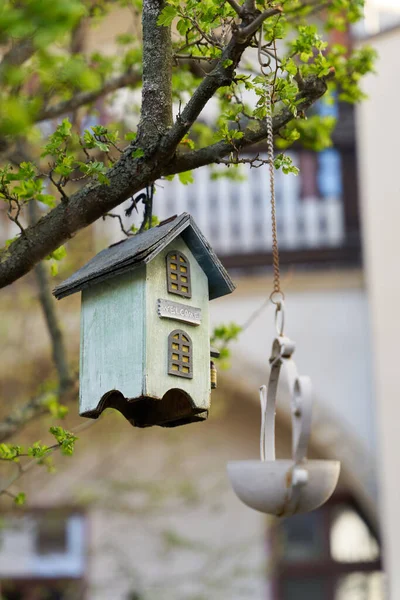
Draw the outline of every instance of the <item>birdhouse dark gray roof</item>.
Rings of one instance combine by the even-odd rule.
[[[142,233],[127,238],[103,250],[80,269],[54,289],[53,293],[58,300],[83,289],[148,263],[175,238],[180,235],[191,251],[208,278],[210,300],[232,292],[235,286],[224,267],[195,223],[192,217],[186,213],[182,214]]]

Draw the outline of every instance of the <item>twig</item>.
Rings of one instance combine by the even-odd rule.
[[[27,424],[48,412],[46,402],[49,396],[49,392],[44,392],[32,398],[20,407],[16,407],[4,420],[0,422],[0,443],[4,442],[14,435]],[[77,380],[71,380],[69,386],[69,390],[72,396],[78,391],[78,384]]]
[[[191,22],[193,26],[199,33],[202,37],[204,39],[211,45],[216,47],[220,49],[224,48],[223,47],[213,34],[209,35],[205,32],[202,29],[198,24],[197,21],[188,15],[184,16]]]
[[[208,56],[195,55],[189,54],[185,55],[179,54],[174,54],[173,57],[174,59],[181,60],[205,61],[210,62],[215,61],[215,58]]]
[[[22,235],[25,235],[25,230],[19,220],[19,216],[21,211],[21,205],[17,199],[15,198],[9,197],[8,200],[9,210],[8,208],[7,214],[8,218],[18,226],[20,230]],[[16,214],[13,216],[12,212],[13,208],[12,203],[15,203],[17,208],[16,209]]]
[[[166,176],[196,168],[213,163],[222,158],[229,155],[232,151],[239,150],[249,147],[265,139],[267,135],[267,125],[266,120],[259,120],[260,127],[255,131],[246,129],[243,137],[232,142],[222,140],[204,148],[183,153],[176,153],[174,160],[163,169],[162,175]],[[304,81],[304,87],[298,94],[295,100],[298,112],[305,111],[319,99],[327,91],[327,82],[335,76],[333,68],[328,75],[320,78],[313,76],[307,77]],[[283,107],[282,110],[273,117],[273,129],[275,134],[289,122],[293,119],[293,115],[291,111],[288,107]]]
[[[283,12],[282,7],[278,6],[271,9],[267,10],[262,13],[255,18],[250,24],[243,28],[239,29],[240,37],[247,38],[257,31],[262,24],[265,20]]]
[[[234,159],[221,159],[215,160],[216,164],[224,164],[228,166],[242,164],[249,164],[251,168],[258,168],[269,163],[268,159],[261,159],[258,153],[254,158],[241,158],[237,157]]]
[[[38,465],[38,462],[40,459],[35,458],[21,466],[19,463],[14,463],[18,468],[17,472],[5,482],[5,484],[0,487],[0,495],[6,493],[11,486],[25,474],[35,466]],[[83,423],[75,428],[74,429],[73,435],[82,431],[92,426],[97,423],[99,419],[91,420],[88,422]],[[62,446],[61,444],[57,444],[49,447],[49,452],[42,458],[47,458],[52,455],[55,451],[60,449]]]
[[[67,194],[65,192],[62,185],[62,178],[57,182],[54,178],[52,169],[51,169],[48,175],[48,176],[50,180],[60,193],[62,198],[62,201],[66,202],[69,198]]]
[[[127,237],[134,235],[133,232],[129,231],[126,230],[123,223],[122,218],[120,215],[113,213],[107,213],[102,217],[105,222],[106,217],[116,218],[119,221],[121,230]]]
[[[146,201],[143,200],[145,207],[144,213],[143,220],[138,233],[142,233],[146,228],[146,224],[150,229],[152,225],[153,199],[154,193],[154,182],[147,186],[146,187]]]

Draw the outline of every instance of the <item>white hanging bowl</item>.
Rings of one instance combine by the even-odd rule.
[[[294,343],[280,333],[279,337],[274,340],[270,362],[270,374],[268,386],[261,386],[260,391],[261,411],[260,460],[237,461],[229,462],[227,466],[229,479],[236,494],[242,502],[254,509],[264,513],[281,517],[312,511],[326,502],[334,491],[338,481],[340,470],[340,462],[329,460],[306,460],[306,454],[311,428],[311,420],[313,393],[310,377],[298,376],[296,367],[291,357],[295,347]],[[289,376],[291,393],[292,439],[292,460],[275,459],[275,414],[279,377],[284,363]],[[277,312],[278,316],[282,310],[282,306]]]
[[[277,460],[269,461],[247,460],[229,462],[227,466],[228,475],[234,490],[239,499],[249,507],[262,512],[280,517],[311,511],[317,508],[327,501],[334,491],[339,477],[340,469],[340,462],[331,460],[308,460],[300,465],[291,460]],[[307,473],[305,485],[297,485],[298,493],[293,497],[293,476],[297,469]]]

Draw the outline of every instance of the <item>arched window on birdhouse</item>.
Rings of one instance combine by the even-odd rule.
[[[180,377],[191,378],[193,377],[192,360],[192,343],[190,337],[183,331],[178,329],[171,332],[168,339],[168,373],[171,375],[175,375]]]
[[[167,282],[168,292],[187,298],[191,298],[191,296],[190,263],[184,254],[178,251],[173,251],[167,254]]]

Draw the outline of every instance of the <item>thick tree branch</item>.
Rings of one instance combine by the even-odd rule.
[[[25,230],[25,235],[17,238],[7,249],[3,249],[0,254],[0,288],[8,285],[25,274],[37,263],[70,238],[78,231],[96,220],[161,176],[184,171],[212,163],[236,150],[250,146],[266,138],[266,124],[261,122],[259,131],[246,133],[242,140],[235,140],[235,146],[226,142],[220,142],[209,147],[171,159],[181,138],[175,133],[176,144],[172,144],[168,132],[160,144],[158,152],[151,155],[146,159],[132,159],[132,146],[128,148],[107,174],[111,185],[99,184],[89,184],[71,196],[68,201],[60,204],[35,224]],[[326,92],[326,78],[322,79],[312,77],[304,80],[304,89],[298,94],[298,111],[306,110]],[[274,130],[277,131],[293,118],[293,114],[286,108],[274,118]],[[190,126],[186,123],[179,123],[178,127],[183,136]],[[199,109],[199,104],[187,109],[187,114],[194,115]],[[171,148],[170,153],[165,152],[167,146]]]
[[[206,75],[177,119],[171,130],[167,133],[162,142],[162,149],[165,153],[169,153],[171,149],[177,146],[180,141],[187,133],[203,109],[219,88],[232,82],[234,72],[247,45],[247,40],[243,42],[238,43],[234,36],[224,50],[220,59],[214,69]]]
[[[173,160],[177,146],[195,121],[209,100],[221,86],[228,85],[232,82],[237,65],[252,36],[243,41],[240,26],[227,45],[214,69],[206,75],[172,127],[161,138],[158,128],[159,122],[164,130],[167,114],[165,107],[160,111],[157,105],[163,104],[158,98],[155,106],[154,85],[161,85],[164,94],[169,97],[168,81],[154,72],[154,68],[147,63],[147,90],[143,97],[144,105],[148,98],[153,110],[143,107],[141,127],[151,118],[156,125],[149,128],[151,141],[147,144],[139,143],[145,151],[145,158],[133,159],[132,152],[138,145],[130,145],[106,174],[111,184],[90,183],[72,195],[67,202],[63,202],[32,226],[26,229],[24,236],[20,236],[6,249],[0,250],[0,288],[8,285],[29,271],[37,263],[73,236],[76,232],[90,224],[145,187],[151,184],[161,176],[212,163],[235,150],[250,146],[266,137],[265,124],[261,124],[259,132],[246,132],[244,139],[235,141],[235,145],[223,142],[193,153],[178,156]],[[298,97],[298,110],[305,110],[326,91],[325,80],[310,77]],[[146,0],[149,23],[145,26],[156,31],[167,30],[169,40],[169,28],[155,27],[162,4],[161,0]],[[294,118],[292,113],[285,109],[275,117],[275,131]],[[155,70],[160,71],[160,63]],[[157,123],[157,115],[162,120]]]
[[[129,146],[118,161],[111,167],[107,174],[110,184],[90,183],[70,196],[68,202],[62,202],[49,213],[43,217],[34,225],[26,228],[24,236],[20,236],[6,248],[0,250],[0,288],[8,285],[31,270],[36,263],[43,259],[83,228],[90,224],[142,189],[151,182],[160,177],[161,172],[160,167],[153,157],[147,161],[132,158],[133,147]]]
[[[267,122],[261,121],[260,126],[256,131],[247,129],[245,130],[243,138],[235,140],[233,144],[226,141],[221,141],[201,149],[176,156],[163,172],[165,176],[198,168],[213,163],[217,163],[224,157],[228,155],[250,147],[267,138]],[[297,98],[297,104],[298,112],[305,111],[321,97],[323,96],[327,89],[327,80],[333,77],[333,71],[329,76],[324,78],[310,77],[304,80],[304,86]],[[286,107],[273,118],[273,128],[275,135],[283,127],[293,119],[293,113]]]
[[[203,109],[219,88],[231,83],[236,69],[244,51],[248,46],[253,35],[260,26],[264,20],[283,11],[280,6],[266,11],[256,17],[248,24],[240,26],[235,30],[231,39],[223,51],[222,55],[214,69],[205,76],[171,129],[163,139],[161,148],[165,153],[169,153],[171,149],[177,146],[180,141],[187,133]]]
[[[44,107],[38,114],[34,120],[38,122],[48,119],[52,119],[73,111],[87,104],[92,103],[99,98],[119,89],[140,83],[141,79],[141,73],[131,70],[120,75],[112,77],[104,82],[100,89],[88,92],[78,92],[69,99],[50,106]]]
[[[141,146],[146,147],[154,146],[166,129],[172,125],[172,89],[171,85],[172,73],[172,44],[170,27],[158,26],[157,22],[162,11],[165,6],[165,0],[144,0],[142,18],[143,40],[143,79],[141,116],[138,131],[138,139]]]

